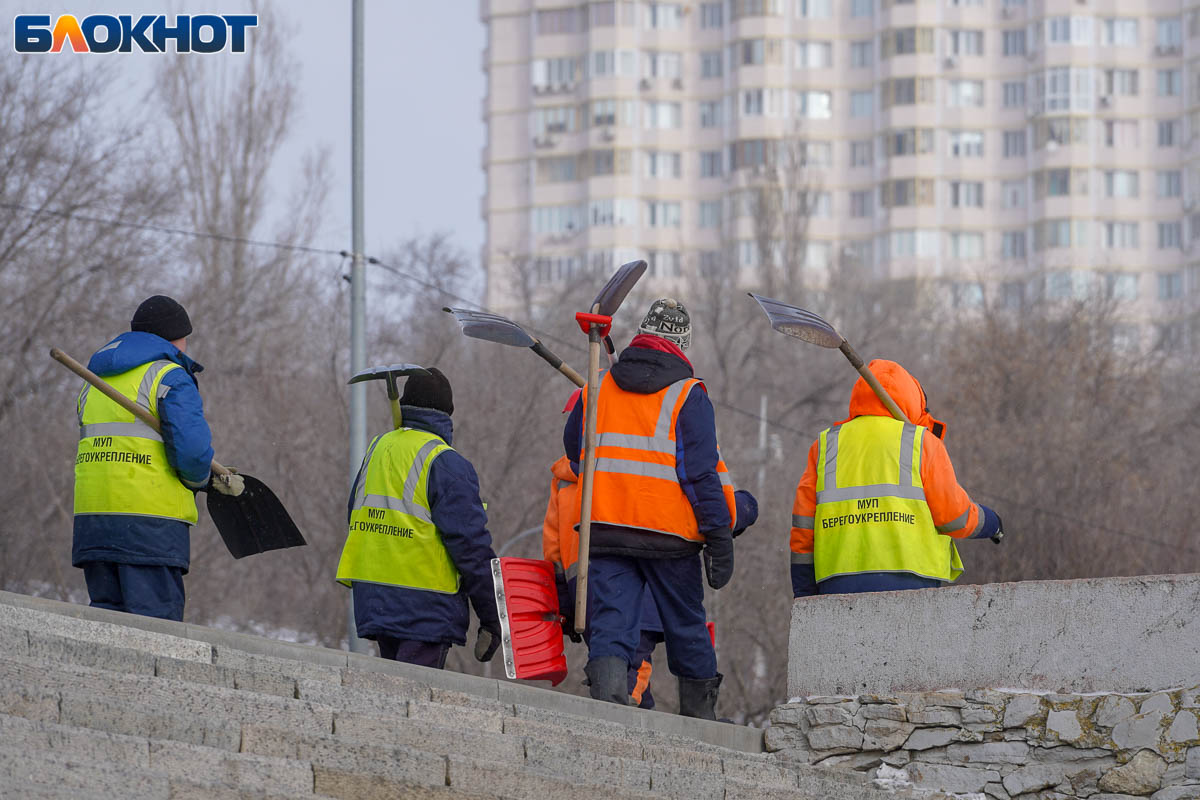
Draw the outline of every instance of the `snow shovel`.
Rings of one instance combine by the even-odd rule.
[[[556,686],[566,677],[567,671],[554,568],[547,560],[499,557],[491,561],[495,597],[502,631],[501,643],[506,674],[509,679],[548,680]]]
[[[585,419],[583,462],[581,478],[581,514],[579,530],[579,549],[575,617],[575,631],[582,634],[586,626],[586,601],[588,594],[588,575],[592,498],[596,457],[596,417],[600,377],[599,364],[602,342],[610,333],[613,315],[629,292],[647,269],[647,261],[640,260],[623,264],[596,296],[589,312],[577,312],[576,319],[582,330],[589,337],[589,364],[586,388],[587,396]]]
[[[429,375],[429,370],[414,364],[402,363],[389,366],[380,366],[368,368],[357,373],[349,380],[348,384],[377,379],[385,380],[391,411],[394,431],[402,426],[402,415],[399,401],[398,378],[414,375]]]
[[[509,346],[528,348],[573,382],[577,386],[582,387],[586,385],[585,379],[577,372],[514,321],[495,314],[448,307],[444,307],[443,311],[451,313],[462,326],[463,332],[466,336]]]
[[[773,329],[779,332],[819,346],[840,350],[864,379],[895,419],[911,424],[911,422],[886,391],[847,341],[831,325],[816,314],[788,304],[752,293],[748,293],[760,306],[766,314]]]
[[[266,551],[306,545],[305,540],[283,505],[272,491],[258,479],[240,472],[244,482],[244,491],[235,497],[210,490],[206,492],[207,509],[230,554],[236,559]],[[126,397],[97,375],[58,348],[52,348],[49,355],[142,421],[161,434],[160,421],[146,408]],[[214,459],[210,468],[220,480],[232,472]]]

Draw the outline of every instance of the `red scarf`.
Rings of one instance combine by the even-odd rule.
[[[694,371],[691,363],[684,354],[683,350],[676,344],[662,337],[650,334],[641,333],[635,336],[630,343],[630,347],[637,347],[669,353],[681,359]]]

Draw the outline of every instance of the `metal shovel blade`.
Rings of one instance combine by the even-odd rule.
[[[504,317],[489,313],[456,308],[444,307],[443,311],[452,314],[461,325],[465,336],[515,347],[533,347],[536,341],[518,324]]]
[[[620,306],[631,289],[645,272],[648,265],[644,259],[623,264],[601,290],[593,302],[593,307],[598,306],[597,313],[607,316],[612,316]]]
[[[230,554],[236,559],[268,551],[306,545],[305,540],[281,502],[267,486],[253,476],[242,474],[245,490],[235,498],[212,490],[207,491],[207,509]]]
[[[845,339],[827,322],[817,315],[801,308],[752,293],[748,295],[757,302],[766,314],[773,329],[781,333],[827,348],[839,348]]]
[[[347,383],[351,384],[374,379],[386,379],[390,376],[399,377],[417,375],[430,375],[428,370],[416,364],[403,363],[387,366],[376,366],[365,369],[355,374]]]

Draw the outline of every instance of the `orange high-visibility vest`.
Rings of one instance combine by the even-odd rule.
[[[610,374],[606,374],[600,387],[596,426],[597,444],[592,513],[593,522],[678,536],[691,541],[703,542],[694,510],[679,483],[676,471],[676,424],[680,411],[692,388],[702,382],[694,378],[680,380],[653,394],[628,392],[620,388]],[[731,521],[736,517],[733,481],[725,464],[719,457],[717,468]],[[586,388],[581,399],[586,410]]]

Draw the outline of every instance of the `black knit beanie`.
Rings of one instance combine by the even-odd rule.
[[[436,368],[429,368],[429,375],[414,375],[407,378],[399,404],[432,409],[441,411],[451,416],[453,412],[453,401],[451,384],[444,374]]]
[[[169,341],[174,341],[192,334],[192,326],[186,310],[175,299],[162,295],[155,295],[143,301],[138,307],[130,323],[131,331],[145,332],[157,335]]]

